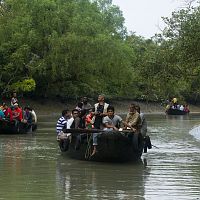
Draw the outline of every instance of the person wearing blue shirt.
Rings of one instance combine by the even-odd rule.
[[[4,112],[0,109],[0,120],[4,118],[5,118],[5,116]]]
[[[65,126],[67,129],[67,122],[68,120],[71,116],[71,114],[67,108],[66,110],[64,110],[62,111],[62,115],[58,120],[56,126],[56,131],[57,135],[62,131]]]

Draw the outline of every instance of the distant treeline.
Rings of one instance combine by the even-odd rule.
[[[93,97],[100,93],[104,93],[111,98],[128,98],[157,101],[175,96],[182,100],[200,102],[200,7],[193,8],[189,5],[185,8],[177,12],[173,13],[171,18],[163,18],[166,24],[166,26],[162,33],[154,36],[150,39],[146,39],[133,33],[128,33],[124,24],[124,18],[122,13],[118,7],[112,4],[112,0],[14,0],[4,0],[0,2],[0,92],[1,96],[8,96],[14,90],[26,96],[45,97],[57,97],[62,99],[69,98],[77,98],[85,95],[89,97]]]

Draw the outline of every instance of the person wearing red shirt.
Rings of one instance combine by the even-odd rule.
[[[94,128],[93,121],[93,115],[94,117],[93,110],[91,109],[89,109],[89,114],[86,115],[86,119],[85,120],[86,124],[86,128]]]
[[[12,112],[13,114],[13,119],[18,121],[22,121],[23,117],[22,110],[18,105],[16,102],[14,105],[14,108]]]
[[[13,121],[13,115],[12,111],[10,107],[8,107],[6,103],[3,103],[3,111],[5,115],[5,117],[10,119],[10,121]]]

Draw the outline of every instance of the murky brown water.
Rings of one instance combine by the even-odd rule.
[[[117,164],[109,163],[97,163],[74,160],[68,158],[60,153],[55,137],[55,124],[58,116],[39,116],[39,127],[36,135],[0,135],[0,199],[13,200],[23,199],[27,200],[38,199],[51,200],[108,199],[114,199],[127,200],[131,199],[142,200],[155,200],[159,199],[166,200],[176,199],[181,200],[189,200],[200,199],[200,132],[188,133],[192,127],[200,122],[200,115],[181,116],[175,117],[174,116],[166,118],[165,115],[146,115],[148,122],[149,133],[151,137],[152,143],[155,147],[142,156],[141,161],[136,163]]]

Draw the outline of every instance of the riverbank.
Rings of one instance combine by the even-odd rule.
[[[61,113],[62,110],[67,108],[71,110],[75,107],[77,102],[75,101],[65,102],[61,103],[60,101],[52,100],[46,99],[48,100],[41,100],[23,99],[23,101],[21,101],[21,106],[24,106],[29,105],[34,108],[35,112],[39,114],[54,114]],[[115,112],[119,114],[123,114],[127,113],[129,106],[131,103],[135,103],[139,105],[141,107],[141,111],[144,113],[148,114],[159,113],[164,113],[165,109],[160,103],[156,103],[152,102],[149,103],[136,101],[128,100],[123,100],[121,101],[117,100],[112,100],[107,102],[109,103],[115,107]],[[199,113],[200,111],[200,106],[192,105],[189,106],[191,113]],[[88,102],[92,105],[94,105],[95,101],[92,101]]]

